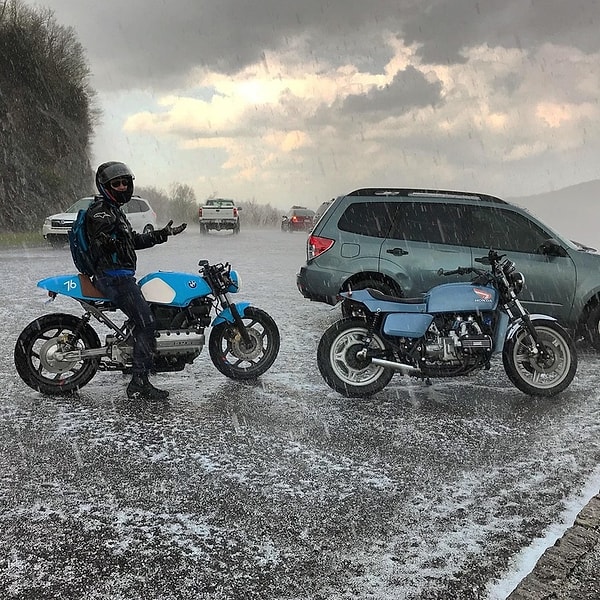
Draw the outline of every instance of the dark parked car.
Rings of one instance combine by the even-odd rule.
[[[489,247],[507,255],[525,276],[525,286],[519,298],[530,312],[553,316],[572,331],[586,336],[600,350],[600,255],[556,233],[525,210],[493,196],[475,193],[439,190],[382,188],[378,189],[361,189],[335,199],[315,226],[307,241],[307,261],[297,275],[297,284],[300,292],[308,299],[334,304],[338,302],[340,291],[370,287],[395,296],[418,297],[437,284],[454,280],[465,280],[469,276],[438,277],[438,269],[451,270],[461,266],[478,266],[474,259],[487,255]]]
[[[309,232],[312,228],[314,223],[315,211],[308,209],[305,207],[293,206],[287,215],[282,216],[281,230],[289,232],[298,231]]]

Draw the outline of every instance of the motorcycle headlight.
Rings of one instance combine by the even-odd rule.
[[[513,271],[509,276],[508,279],[515,292],[517,295],[522,291],[525,284],[525,278],[522,272]]]
[[[231,270],[229,274],[232,282],[229,286],[227,290],[230,293],[236,293],[240,291],[242,282],[241,281],[241,276],[235,270]]]
[[[515,263],[509,259],[505,259],[502,264],[502,269],[504,273],[507,277],[514,273],[515,269]]]

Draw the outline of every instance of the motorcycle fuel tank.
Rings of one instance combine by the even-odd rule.
[[[471,283],[447,283],[432,288],[428,293],[426,298],[427,304],[427,312],[432,313],[486,311],[492,311],[496,309],[498,302],[498,292],[494,287],[475,285]]]
[[[145,298],[149,302],[183,307],[188,305],[193,299],[211,294],[211,289],[205,280],[201,276],[180,272],[160,272],[151,273],[143,277],[139,282],[140,287]]]

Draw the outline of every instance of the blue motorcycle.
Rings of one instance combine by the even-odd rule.
[[[577,366],[576,350],[571,337],[552,317],[538,314],[529,314],[517,298],[526,280],[507,257],[491,249],[487,256],[474,260],[489,268],[463,267],[450,271],[438,270],[439,276],[475,274],[471,282],[448,283],[435,286],[420,298],[397,298],[369,288],[340,294],[351,308],[352,316],[336,322],[327,329],[319,342],[317,357],[319,370],[330,387],[348,397],[371,396],[386,387],[396,372],[417,377],[430,382],[430,378],[466,376],[482,369],[490,369],[492,356],[501,353],[505,371],[511,382],[524,393],[535,396],[552,396],[566,389],[574,378]]]
[[[234,303],[230,295],[239,291],[241,279],[228,263],[211,265],[205,260],[199,262],[199,274],[160,271],[148,274],[138,281],[144,296],[149,303],[157,324],[155,357],[153,371],[158,372],[181,371],[198,357],[205,344],[205,329],[211,327],[208,342],[211,360],[217,369],[227,377],[239,380],[253,379],[265,373],[274,362],[279,352],[280,336],[276,323],[266,312],[245,302]],[[99,370],[129,372],[132,365],[133,340],[131,326],[127,319],[121,324],[116,323],[112,315],[117,308],[95,288],[89,277],[81,274],[71,274],[42,279],[37,285],[48,291],[51,301],[58,295],[70,296],[84,308],[82,317],[64,313],[52,313],[34,320],[21,333],[16,343],[14,357],[16,369],[23,381],[32,388],[46,394],[55,395],[72,393],[87,384]],[[97,332],[90,324],[91,317],[109,329],[102,344]]]

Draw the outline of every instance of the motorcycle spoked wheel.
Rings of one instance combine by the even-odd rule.
[[[363,347],[368,331],[364,320],[354,319],[343,319],[331,325],[324,333],[319,342],[317,353],[317,364],[323,378],[332,389],[348,397],[365,397],[370,396],[384,389],[392,379],[394,371],[387,368],[372,364],[369,359],[360,358],[356,355]],[[387,345],[377,334],[373,334],[369,348],[383,351]]]
[[[278,354],[280,345],[280,336],[278,328],[274,320],[263,310],[253,307],[247,307],[242,317],[251,342],[249,346],[245,344],[236,325],[228,322],[221,323],[211,329],[209,340],[209,354],[214,365],[221,373],[230,378],[238,380],[244,380],[253,379],[265,373],[273,364]]]
[[[533,324],[540,342],[544,348],[546,356],[542,357],[531,352],[535,344],[528,332],[523,328],[516,332],[505,344],[502,355],[504,367],[507,375],[511,382],[520,390],[529,395],[550,397],[559,393],[568,387],[574,378],[577,367],[577,358],[575,346],[570,336],[557,322],[549,320],[536,320]]]
[[[88,349],[100,347],[100,340],[92,327],[74,315],[64,314],[52,314],[43,316],[31,322],[22,332],[16,342],[14,353],[14,360],[17,371],[24,382],[32,388],[42,393],[50,395],[63,395],[71,393],[86,385],[94,376],[98,368],[99,358],[76,361],[62,361],[57,359],[56,352]]]

